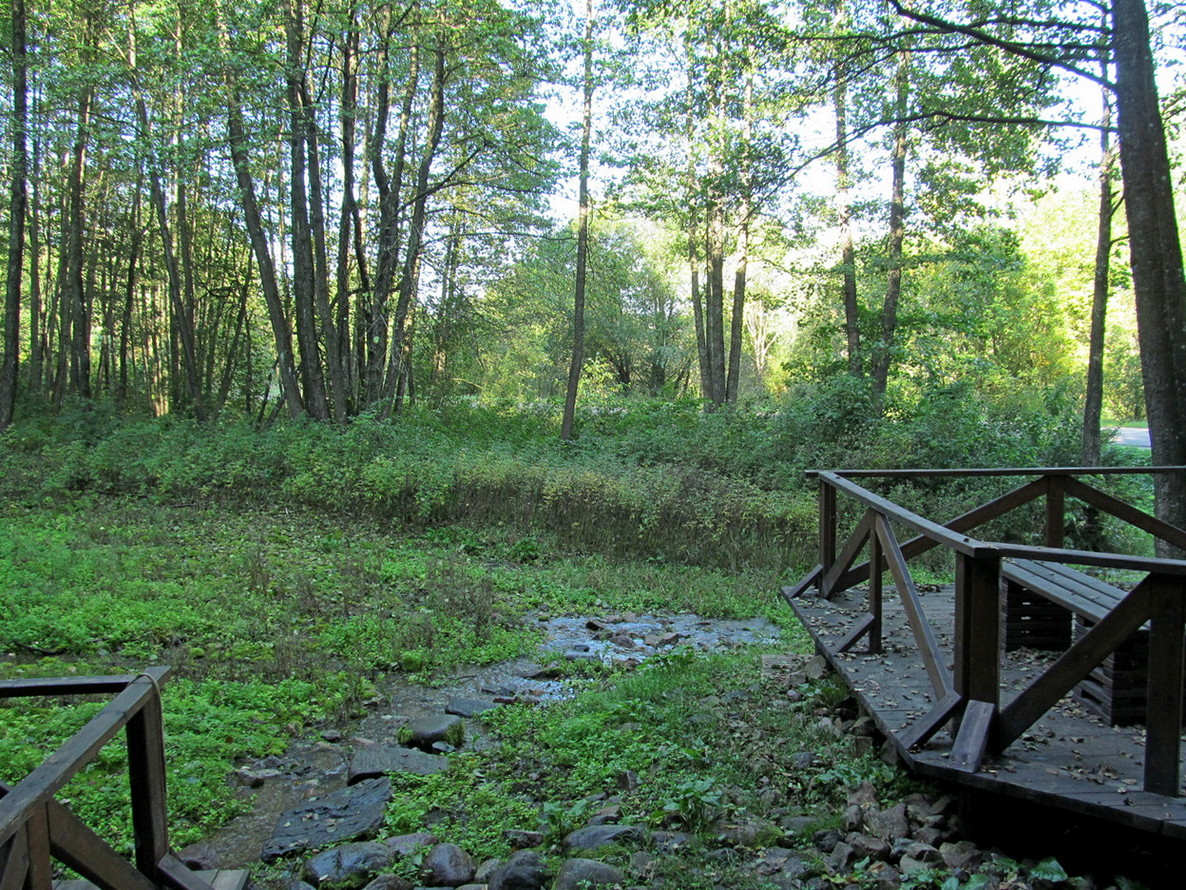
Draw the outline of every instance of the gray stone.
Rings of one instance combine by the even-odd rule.
[[[822,829],[813,833],[812,840],[815,846],[822,852],[829,855],[835,847],[842,841],[842,835],[835,829]]]
[[[459,846],[449,843],[443,843],[435,846],[430,850],[422,865],[421,878],[432,886],[456,887],[471,881],[475,873],[475,864],[471,856]]]
[[[497,707],[496,703],[490,700],[482,699],[454,698],[446,706],[446,713],[464,718],[475,717],[487,711]]]
[[[264,862],[272,862],[284,856],[373,836],[383,824],[387,805],[392,795],[389,779],[385,778],[365,780],[319,799],[312,800],[281,815],[271,837],[263,847],[261,857]]]
[[[196,843],[186,846],[176,855],[186,866],[195,871],[214,870],[221,868],[220,858],[216,850],[207,843]]]
[[[363,780],[379,777],[391,773],[406,773],[422,776],[432,775],[448,770],[448,762],[446,758],[409,748],[382,746],[377,745],[355,749],[351,762],[348,783],[352,785]]]
[[[656,849],[662,852],[672,852],[688,844],[691,840],[691,835],[683,832],[671,831],[656,831],[652,834],[651,839]]]
[[[533,851],[524,850],[514,853],[507,862],[491,874],[488,884],[488,890],[538,890],[543,887],[545,878],[545,867],[542,858]]]
[[[836,844],[828,855],[827,864],[830,871],[835,874],[846,873],[856,858],[854,849],[848,844],[842,841]]]
[[[622,825],[594,825],[579,829],[566,836],[564,840],[564,847],[569,850],[591,850],[613,843],[645,841],[647,834],[646,829],[640,826]]]
[[[972,842],[967,840],[951,843],[943,843],[939,848],[940,854],[944,864],[948,867],[954,869],[963,869],[974,868],[982,858],[981,850]]]
[[[460,717],[450,714],[440,714],[421,717],[414,720],[407,726],[412,744],[423,749],[429,749],[433,743],[441,741],[448,741],[450,737],[463,730],[463,724]]]
[[[503,837],[513,849],[525,849],[538,846],[542,844],[545,836],[542,832],[518,829],[508,829],[503,832]]]
[[[374,875],[391,864],[392,854],[384,844],[374,842],[344,844],[318,854],[306,862],[303,874],[306,881],[317,887],[349,888],[362,888]]]
[[[783,832],[777,824],[768,820],[754,817],[722,825],[718,831],[718,837],[722,840],[737,847],[771,846],[783,837]]]
[[[888,842],[880,838],[855,832],[847,836],[846,841],[853,849],[857,859],[887,860],[892,849]]]
[[[910,832],[905,803],[899,803],[894,807],[882,810],[878,809],[868,809],[865,814],[864,825],[866,832],[870,834],[892,843],[896,839],[908,836]]]
[[[438,840],[434,835],[428,832],[416,832],[387,838],[384,842],[396,860],[401,859],[438,844]]]
[[[364,890],[413,890],[413,884],[406,879],[393,875],[381,875],[365,886]]]
[[[576,858],[567,860],[562,864],[553,885],[553,890],[587,890],[598,887],[612,887],[625,881],[625,874],[615,867],[605,863],[589,859]]]

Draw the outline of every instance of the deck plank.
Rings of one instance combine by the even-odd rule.
[[[1058,807],[1072,816],[1091,816],[1174,840],[1186,840],[1186,798],[1153,794],[1143,791],[1144,746],[1142,726],[1109,726],[1071,693],[1064,697],[1000,755],[986,757],[980,772],[960,772],[953,762],[953,738],[942,729],[924,744],[905,754],[906,767],[928,777],[1016,799]],[[859,651],[837,654],[833,648],[855,616],[867,610],[867,591],[856,589],[838,595],[830,600],[808,594],[797,598],[792,606],[823,654],[857,696],[880,730],[900,744],[912,726],[927,717],[936,706],[926,671],[917,659],[903,610],[891,588],[886,588],[883,615],[884,653],[874,656]],[[1054,660],[1055,653],[1023,649],[1003,655],[1001,706],[1005,706]],[[944,658],[952,659],[953,591],[928,591],[921,599]]]

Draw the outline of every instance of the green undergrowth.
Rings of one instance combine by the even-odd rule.
[[[393,833],[419,831],[428,820],[435,835],[463,846],[479,858],[509,855],[505,830],[542,831],[545,851],[559,857],[564,836],[586,824],[608,800],[620,809],[620,823],[688,834],[688,843],[676,853],[664,854],[656,873],[687,875],[686,887],[758,887],[754,875],[741,868],[729,878],[730,866],[718,856],[725,833],[744,825],[756,847],[774,845],[782,835],[776,820],[789,815],[818,819],[819,827],[832,827],[852,785],[868,779],[888,798],[903,791],[905,775],[870,755],[855,753],[852,737],[839,734],[819,713],[845,697],[830,679],[801,686],[802,699],[789,702],[785,681],[762,678],[759,647],[737,653],[713,656],[684,649],[646,662],[636,670],[598,678],[576,698],[540,706],[515,705],[491,712],[487,721],[500,742],[496,748],[451,758],[451,770],[431,777],[398,776],[386,827]],[[626,849],[608,849],[600,857],[624,866],[630,854]],[[793,755],[807,751],[814,762],[810,770],[794,767]]]
[[[568,552],[549,536],[447,526],[412,532],[383,523],[348,521],[307,510],[234,508],[224,503],[165,504],[142,496],[107,496],[89,492],[53,505],[7,504],[0,516],[0,678],[130,672],[158,663],[172,666],[172,678],[164,688],[173,840],[180,845],[206,834],[243,807],[224,779],[236,762],[282,751],[290,739],[324,721],[347,721],[364,713],[386,678],[397,674],[430,683],[462,665],[489,663],[536,653],[540,639],[536,616],[619,611],[697,612],[707,617],[788,619],[773,594],[779,579],[769,572],[736,573]],[[0,705],[0,781],[16,782],[96,711],[94,702],[15,700]],[[87,823],[127,845],[126,774],[117,743],[64,792]]]

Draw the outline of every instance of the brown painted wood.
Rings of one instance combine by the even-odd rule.
[[[908,729],[900,735],[900,742],[905,749],[910,750],[927,742],[951,720],[965,700],[957,693],[951,691],[937,703],[929,714],[913,723]]]
[[[68,809],[56,801],[51,801],[47,809],[49,814],[51,850],[54,857],[103,890],[158,890],[156,885],[121,856]]]
[[[1089,673],[1110,652],[1114,650],[1150,617],[1149,587],[1143,582],[1139,586],[1065,653],[1020,695],[1002,710],[994,746],[997,751],[1002,750],[1018,738]]]
[[[979,771],[988,747],[989,736],[997,709],[994,703],[974,700],[967,703],[954,746],[951,753],[951,764],[954,769],[964,772],[974,773]]]
[[[146,875],[155,876],[157,865],[168,852],[166,789],[166,769],[163,742],[163,720],[160,696],[155,693],[129,721],[127,727],[127,739],[133,828],[137,868]]]
[[[991,554],[974,557],[961,553],[957,556],[954,623],[955,633],[954,690],[967,701],[982,701],[1000,706],[999,619],[1000,560]]]
[[[917,590],[909,573],[892,528],[883,516],[877,515],[875,525],[876,537],[880,540],[917,645],[936,697],[941,698],[953,690],[953,680],[945,664],[933,631],[928,623]]]
[[[211,885],[208,879],[191,870],[172,853],[168,853],[159,862],[158,869],[162,885],[177,890],[212,890]]]
[[[133,674],[80,677],[13,679],[0,682],[0,699],[57,695],[104,694],[120,693],[139,675]],[[169,668],[152,668],[160,677],[159,682],[163,682]]]
[[[835,561],[830,565],[824,564],[825,573],[820,585],[821,593],[828,598],[837,588],[837,580],[850,567],[865,544],[872,530],[875,513],[870,509],[864,515],[844,545]],[[846,589],[852,585],[846,582],[841,589]]]
[[[53,875],[51,859],[49,824],[45,806],[32,807],[25,824],[25,832],[27,836],[28,854],[28,865],[26,873],[25,886],[26,890],[51,890]]]
[[[879,514],[904,524],[957,552],[964,552],[976,555],[988,546],[979,541],[949,530],[943,526],[897,504],[837,475],[829,473],[823,475],[827,477],[835,488],[861,502]]]
[[[1137,508],[1077,479],[1069,478],[1065,482],[1069,494],[1112,515],[1133,526],[1139,528],[1180,548],[1186,549],[1186,530],[1165,522]]]
[[[1146,719],[1146,736],[1145,788],[1149,791],[1174,796],[1180,794],[1182,778],[1180,761],[1183,708],[1183,684],[1184,632],[1186,628],[1186,605],[1183,600],[1182,583],[1158,576],[1149,578],[1151,619],[1149,641],[1148,674],[1148,711]]]
[[[1090,475],[1095,476],[1134,475],[1155,473],[1186,474],[1186,465],[1160,465],[1146,467],[1040,467],[1018,468],[943,468],[889,469],[874,469],[806,470],[805,477],[813,478],[825,475],[847,478],[884,478],[888,479],[953,477],[1070,476]]]
[[[43,805],[109,741],[120,731],[131,717],[140,710],[155,693],[153,678],[146,676],[140,676],[135,679],[76,734],[65,742],[0,800],[0,842],[8,838],[27,818],[26,814],[39,805]]]
[[[853,627],[835,646],[834,652],[845,653],[849,651],[864,637],[869,633],[875,622],[875,616],[868,612],[864,617],[856,622]]]
[[[1058,476],[1044,476],[1047,486],[1044,536],[1046,547],[1061,548],[1065,545],[1065,507],[1066,477]]]
[[[16,833],[0,846],[0,890],[22,890],[28,873],[29,863],[27,835],[23,830]]]
[[[817,586],[824,570],[822,566],[817,564],[794,586],[787,586],[782,588],[782,596],[788,603],[792,600],[800,596],[813,586]]]
[[[818,482],[819,492],[819,560],[821,565],[825,567],[831,567],[836,559],[837,531],[837,514],[836,491],[825,479],[820,479]]]

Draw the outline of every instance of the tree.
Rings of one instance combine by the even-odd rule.
[[[1129,248],[1136,303],[1143,377],[1154,464],[1186,466],[1186,430],[1179,421],[1186,413],[1186,287],[1167,147],[1155,78],[1148,14],[1143,0],[1110,0],[1110,29],[1100,29],[1095,23],[1096,6],[1087,3],[1064,6],[1056,20],[1040,16],[1036,8],[1031,18],[1011,6],[1009,16],[971,16],[963,20],[945,18],[899,0],[889,0],[902,16],[963,41],[972,40],[1077,76],[1111,90],[1115,96],[1119,155],[1129,233]],[[1155,475],[1156,510],[1159,517],[1178,526],[1186,526],[1186,474]],[[1112,82],[1079,63],[1085,55],[1100,63],[1108,52],[1114,60],[1116,76]]]
[[[561,438],[566,441],[571,438],[579,385],[584,362],[585,346],[585,304],[589,235],[589,170],[592,127],[594,0],[586,0],[583,51],[582,100],[582,124],[579,163],[577,254],[576,259],[573,319],[572,356],[567,384],[561,433]]]
[[[11,47],[13,75],[12,156],[9,232],[3,337],[3,357],[0,361],[0,433],[10,424],[14,414],[19,363],[22,275],[25,223],[28,199],[27,183],[28,167],[27,131],[28,123],[28,99],[25,0],[13,0],[11,15],[12,32]]]

